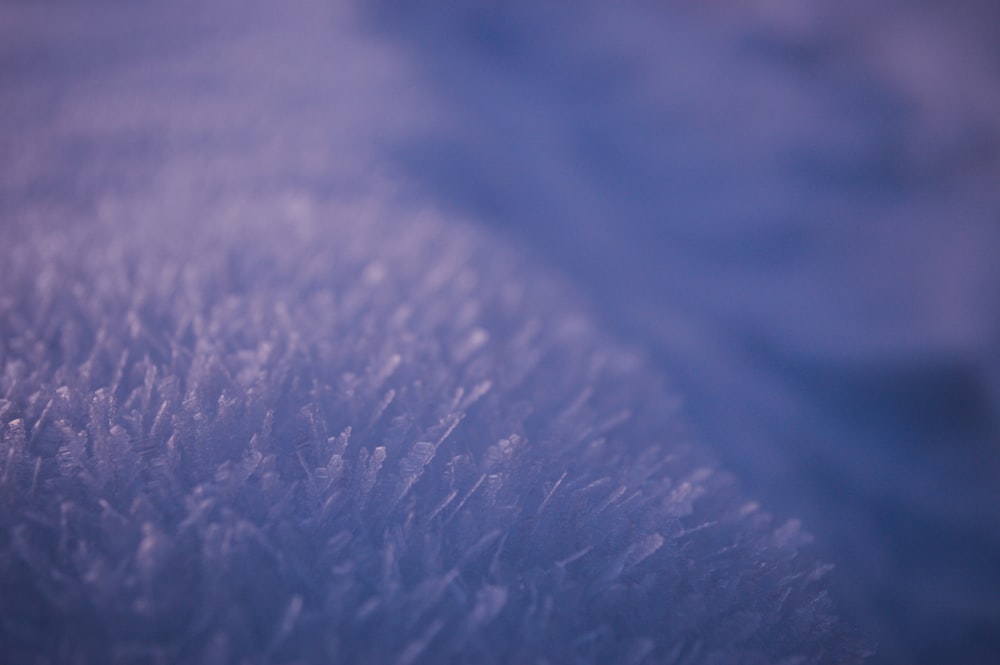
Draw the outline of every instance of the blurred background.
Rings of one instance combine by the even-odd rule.
[[[1000,6],[992,2],[721,0],[532,2],[426,1],[358,3],[318,0],[148,3],[3,0],[0,10],[0,227],[9,242],[44,217],[88,218],[135,196],[166,209],[193,190],[204,193],[232,182],[277,196],[323,197],[383,187],[402,205],[432,205],[497,230],[569,279],[588,300],[601,325],[643,352],[680,395],[697,432],[770,513],[803,519],[822,557],[836,564],[832,591],[844,617],[880,644],[876,663],[1000,663],[1000,39]]]
[[[1000,40],[1000,5],[983,2],[721,2],[608,3],[457,3],[386,3],[370,22],[409,48],[444,107],[432,128],[397,145],[394,154],[422,190],[524,241],[565,271],[595,300],[601,321],[652,354],[654,363],[686,399],[687,412],[753,494],[778,515],[803,517],[824,556],[837,564],[836,594],[846,614],[880,643],[879,663],[1000,663]]]

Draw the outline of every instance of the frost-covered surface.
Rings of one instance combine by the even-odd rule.
[[[4,78],[0,335],[0,661],[15,663],[367,663],[512,662],[840,663],[858,661],[864,649],[835,618],[825,589],[828,566],[799,551],[807,539],[797,521],[771,520],[682,426],[676,398],[636,353],[626,352],[604,333],[570,286],[494,236],[394,194],[357,131],[405,126],[415,111],[379,108],[371,99],[409,98],[382,70],[391,59],[350,34],[342,8],[310,5],[290,18],[257,5],[239,13],[187,7],[151,13],[122,4],[5,6],[5,59],[19,66]]]
[[[0,438],[0,654],[17,662],[228,662],[316,662],[325,651],[348,661],[524,660],[626,662],[851,662],[859,652],[833,615],[880,640],[880,662],[995,662],[1000,524],[996,516],[996,307],[995,108],[989,56],[974,37],[989,21],[951,23],[889,3],[877,16],[855,3],[706,3],[575,3],[571,12],[512,2],[482,13],[483,3],[410,3],[357,20],[352,3],[321,0],[145,3],[14,0],[0,4]],[[815,534],[823,556],[804,550],[796,516]],[[681,423],[691,415],[708,435],[690,435]],[[462,207],[467,221],[428,211]]]
[[[822,580],[827,567],[796,553],[805,539],[797,523],[773,524],[685,435],[674,418],[675,402],[638,361],[603,338],[561,287],[508,250],[454,222],[298,198],[275,203],[238,188],[217,201],[196,200],[165,215],[138,203],[107,210],[90,224],[34,231],[5,247],[0,390],[0,637],[5,663],[187,662],[524,662],[845,663],[856,659],[830,611]]]

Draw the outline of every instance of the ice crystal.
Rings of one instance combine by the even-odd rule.
[[[567,288],[495,239],[432,216],[397,219],[334,203],[312,205],[309,223],[288,224],[286,207],[253,201],[226,211],[205,202],[192,206],[193,222],[138,221],[127,214],[65,228],[43,226],[2,251],[11,275],[3,288],[0,391],[0,643],[7,663],[313,662],[848,662],[858,655],[832,616],[823,588],[821,564],[797,553],[802,540],[798,524],[778,525],[748,504],[703,448],[689,442],[667,389],[594,326]]]

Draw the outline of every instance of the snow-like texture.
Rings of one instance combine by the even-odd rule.
[[[199,202],[187,222],[124,206],[74,228],[35,231],[3,248],[6,272],[0,308],[0,650],[10,663],[487,662],[849,663],[857,658],[830,613],[821,580],[827,568],[796,553],[805,539],[796,522],[774,525],[688,440],[674,418],[675,402],[634,358],[602,337],[564,289],[492,240],[427,215],[388,222],[368,206],[288,200],[271,203],[246,193],[243,202]]]
[[[523,68],[543,74],[527,87],[516,76],[472,113],[410,70],[390,42],[372,42],[351,19],[350,3],[323,0],[149,3],[49,0],[0,5],[0,663],[491,662],[848,663],[861,658],[828,607],[826,567],[799,547],[805,539],[796,522],[770,521],[680,421],[706,401],[685,404],[659,384],[663,366],[624,351],[607,335],[618,310],[590,299],[599,280],[622,306],[704,332],[697,309],[673,319],[676,293],[710,303],[705,271],[691,270],[685,254],[628,234],[636,207],[648,205],[634,153],[551,151],[560,126],[624,137],[661,154],[627,103],[615,69],[570,66],[566,87],[550,86],[542,58],[526,58]],[[519,252],[547,246],[530,232],[508,247],[483,231],[402,199],[372,145],[393,145],[429,118],[435,126],[454,120],[463,144],[495,141],[513,152],[484,150],[445,179],[457,191],[487,170],[502,181],[499,214],[511,228],[536,227],[576,261],[570,285]],[[731,362],[732,346],[671,346],[714,385],[734,376],[757,391],[760,377]],[[463,92],[492,89],[498,79],[478,76],[479,44],[455,44],[447,31],[425,33],[471,69],[458,72]],[[797,488],[784,481],[767,508],[800,515],[808,477]],[[573,167],[600,164],[622,187],[608,197],[601,176],[578,183]],[[523,42],[540,54],[560,44],[529,27]],[[838,566],[853,550],[879,558],[876,536],[831,558]],[[609,106],[575,94],[592,75]],[[760,467],[773,474],[783,456],[760,444]],[[746,425],[734,390],[721,421]],[[509,133],[487,111],[524,120]],[[718,282],[747,284],[743,274],[717,270]],[[598,46],[612,33],[583,31],[584,42]],[[672,341],[654,336],[639,341],[645,349]],[[670,62],[638,50],[635,62]],[[674,29],[700,44],[701,29]],[[621,287],[639,282],[657,287],[651,292]],[[585,25],[620,29],[598,17]],[[481,40],[491,54],[495,29]],[[806,526],[828,529],[833,517]],[[859,460],[857,445],[840,456]],[[675,272],[648,271],[650,261]]]

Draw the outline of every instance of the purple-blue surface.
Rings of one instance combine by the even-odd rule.
[[[169,7],[106,1],[0,5],[0,487],[0,652],[30,662],[314,662],[325,657],[366,661],[827,662],[849,662],[877,641],[876,663],[992,663],[1000,654],[1000,260],[1000,55],[992,37],[1000,17],[988,3],[964,2],[940,8],[889,3],[581,3],[540,7],[532,3],[172,3]]]

